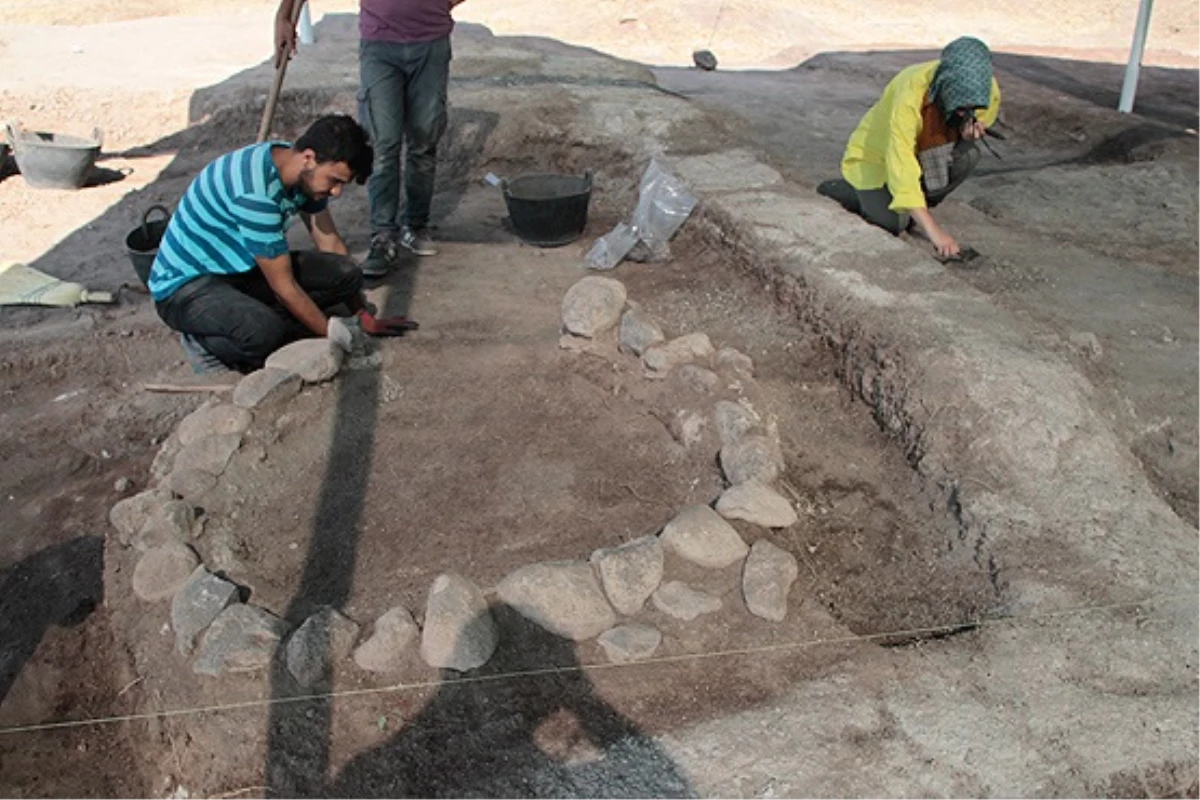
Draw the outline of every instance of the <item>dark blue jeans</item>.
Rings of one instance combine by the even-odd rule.
[[[373,171],[368,182],[372,234],[394,235],[403,226],[419,229],[428,225],[434,189],[437,147],[447,125],[447,95],[451,49],[449,36],[435,41],[416,43],[399,43],[364,40],[360,42],[360,119],[372,140],[374,151]],[[400,203],[402,154],[404,159],[403,179],[404,203]]]
[[[246,273],[225,276],[209,275],[189,281],[168,297],[156,303],[157,313],[170,328],[192,336],[210,353],[231,369],[247,372],[261,368],[269,355],[285,344],[314,335],[279,302],[260,268]],[[291,255],[294,274],[298,283],[319,308],[325,311],[339,305],[355,302],[362,290],[362,275],[353,259],[341,255],[311,251],[293,251]]]

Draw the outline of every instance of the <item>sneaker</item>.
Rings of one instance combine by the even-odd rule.
[[[229,368],[215,356],[205,349],[193,335],[180,333],[180,339],[186,358],[194,373],[198,375],[216,374],[230,372]]]
[[[427,231],[404,227],[401,232],[399,239],[399,244],[408,250],[419,256],[431,256],[437,254],[437,250]]]
[[[362,263],[360,269],[364,277],[373,278],[384,277],[397,258],[396,246],[389,237],[382,235],[377,235],[373,237],[370,251],[367,257]]]

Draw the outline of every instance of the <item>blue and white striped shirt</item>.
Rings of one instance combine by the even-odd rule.
[[[271,155],[273,146],[289,146],[284,142],[268,142],[247,147],[221,156],[203,169],[186,191],[166,230],[150,273],[149,288],[155,301],[166,299],[185,283],[204,275],[228,275],[247,272],[257,267],[255,258],[275,258],[288,252],[286,226],[299,212],[318,213],[327,206],[326,200],[313,201],[298,190],[290,192],[284,187]]]

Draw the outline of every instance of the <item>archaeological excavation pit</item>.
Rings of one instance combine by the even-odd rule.
[[[255,609],[259,650],[214,656],[208,639],[233,624],[181,624],[194,648],[182,645],[176,586],[145,603],[130,590],[156,542],[144,536],[137,511],[108,546],[107,602],[152,696],[183,708],[438,681],[421,638],[432,586],[443,573],[459,576],[476,587],[496,625],[496,653],[464,676],[629,662],[635,665],[593,678],[606,701],[650,734],[669,730],[679,707],[689,720],[712,718],[753,704],[866,648],[955,633],[1005,605],[986,555],[959,542],[956,511],[922,485],[899,444],[882,431],[823,342],[763,278],[753,255],[702,201],[670,246],[670,259],[597,273],[580,268],[586,248],[631,209],[643,161],[599,146],[556,150],[545,140],[479,146],[478,114],[468,111],[453,119],[436,209],[440,255],[411,261],[369,291],[389,313],[409,313],[423,326],[401,340],[362,342],[335,376],[265,400],[238,423],[197,433],[187,421],[165,443],[147,481],[180,494],[197,516],[186,543],[207,572],[236,586],[217,604]],[[588,561],[597,550],[653,541],[683,512],[714,506],[732,483],[721,447],[743,434],[769,442],[779,469],[762,480],[794,513],[794,523],[773,526],[729,518],[739,541],[793,562],[780,620],[753,614],[744,591],[745,551],[704,566],[665,545],[660,576],[632,610],[560,625],[576,642],[542,632],[501,596],[506,577],[539,564],[599,577]],[[528,247],[506,229],[504,198],[478,178],[537,170],[597,176],[589,223],[582,241],[559,248]],[[628,294],[620,309],[658,325],[667,341],[703,333],[712,346],[657,367],[618,344],[621,323],[589,338],[563,334],[563,302],[569,288],[586,276],[619,280]],[[272,749],[252,737],[231,748],[228,724],[189,726],[193,743],[242,753],[246,770],[270,764]],[[365,669],[359,651],[397,607],[409,628],[386,668]],[[330,759],[341,764],[385,733],[382,726],[366,737],[333,725]],[[658,638],[612,655],[604,631],[620,625]],[[344,230],[362,230],[365,198],[358,189],[335,209]],[[267,724],[296,741],[312,718],[298,705]],[[550,578],[552,599],[541,603],[573,610],[596,600]],[[420,714],[428,693],[386,694],[397,720]],[[209,403],[192,418],[231,419],[229,399]],[[772,656],[772,649],[824,640],[841,644]],[[262,707],[235,712],[258,723],[244,726],[248,737],[268,712]],[[729,408],[743,409],[744,429],[725,430]],[[298,656],[301,638],[318,653]]]

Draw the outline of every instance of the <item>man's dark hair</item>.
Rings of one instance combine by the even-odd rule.
[[[371,175],[373,164],[373,149],[363,128],[349,115],[328,115],[317,120],[294,142],[293,149],[300,151],[312,149],[318,164],[333,162],[343,162],[349,166],[357,183],[362,184]]]

